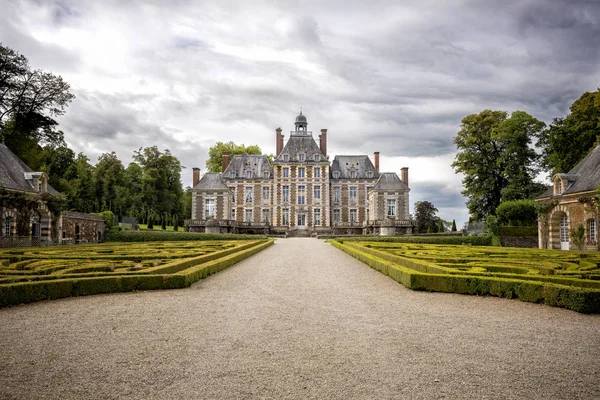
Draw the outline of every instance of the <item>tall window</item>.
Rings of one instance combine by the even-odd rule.
[[[285,177],[289,177],[289,167],[283,167],[282,170],[282,176]]]
[[[350,171],[350,178],[354,179],[355,177],[356,179],[356,171]]]
[[[315,163],[316,162],[320,161],[320,156],[319,154],[315,154],[313,160],[314,158]]]
[[[305,155],[304,153],[300,153],[299,152],[298,157],[299,162],[305,162]]]
[[[340,203],[341,193],[341,188],[339,187],[334,187],[333,190],[333,199],[334,203]]]
[[[314,167],[313,173],[313,177],[316,178],[320,178],[321,176],[321,171],[320,167]]]
[[[298,185],[298,189],[297,187],[298,193],[298,204],[305,204],[305,195],[306,187],[303,185]]]
[[[263,174],[263,178],[265,179],[269,179],[269,173],[268,171],[264,171]]]
[[[596,224],[594,219],[591,219],[589,222],[589,240],[592,241],[596,241]]]
[[[282,225],[284,226],[288,226],[289,224],[289,209],[287,208],[283,208],[282,211]]]
[[[230,187],[230,191],[232,195],[232,200],[233,204],[236,204],[236,195],[237,191],[236,187]]]
[[[336,179],[338,179],[340,176],[340,172],[338,171],[334,171],[333,173],[333,177]]]
[[[269,221],[269,210],[267,209],[263,209],[262,212],[262,222],[264,223],[268,223]]]
[[[251,179],[252,177],[252,171],[246,171],[246,178]]]
[[[333,212],[333,218],[334,222],[341,222],[341,210],[339,209],[334,209]]]
[[[11,236],[11,221],[10,217],[6,217],[5,219],[5,223],[4,227],[5,231],[5,236]]]
[[[285,162],[289,162],[289,154],[284,154],[283,157],[283,161]]]
[[[298,177],[300,178],[304,178],[305,176],[305,168],[303,167],[299,167],[298,170]]]
[[[350,221],[351,222],[356,222],[358,221],[357,214],[357,209],[350,209],[349,212],[350,219],[349,217]]]
[[[253,188],[251,187],[245,187],[245,202],[247,203],[251,203],[253,200]]]
[[[205,199],[205,218],[214,217],[215,213],[215,199]]]
[[[387,216],[395,216],[396,214],[396,200],[394,199],[387,199]]]
[[[248,223],[251,223],[253,218],[252,217],[253,214],[252,209],[246,209],[245,212],[245,217],[244,221]]]
[[[289,186],[287,185],[283,185],[282,188],[282,202],[289,202]]]
[[[350,186],[349,189],[349,202],[352,203],[356,203],[357,201],[357,194],[358,190],[356,186]]]
[[[369,178],[373,178],[373,172],[371,171],[367,171],[366,175],[368,179]]]
[[[263,204],[267,204],[269,201],[270,194],[270,190],[269,187],[263,187],[262,190],[262,200]]]
[[[314,195],[313,193],[314,200],[319,201],[321,200],[321,186],[317,186],[319,185],[315,186],[314,187]]]
[[[316,207],[313,211],[313,215],[314,223],[315,226],[320,226],[321,224],[321,209],[317,208]]]
[[[236,218],[236,210],[237,209],[233,208],[231,210],[231,220],[234,220],[235,222]]]

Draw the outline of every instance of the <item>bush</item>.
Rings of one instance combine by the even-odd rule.
[[[383,242],[402,243],[411,243],[434,244],[458,245],[489,246],[491,245],[491,238],[487,236],[434,236],[403,236],[363,237],[339,238],[334,239],[342,243],[346,241],[354,242],[355,241]]]
[[[521,237],[529,237],[538,235],[538,226],[501,226],[499,228],[500,236]]]
[[[103,211],[99,213],[93,213],[93,215],[97,215],[100,216],[104,218],[105,226],[105,231],[109,231],[113,228],[114,224],[114,215],[112,211]]]
[[[488,215],[486,219],[486,228],[488,232],[489,235],[495,236],[499,236],[500,234],[498,218],[496,216],[492,215]]]
[[[110,231],[106,238],[106,242],[143,242],[166,241],[179,241],[202,240],[254,240],[265,239],[265,236],[255,235],[227,234],[213,234],[190,232],[160,231],[119,231],[121,232]]]
[[[576,228],[572,230],[571,234],[571,238],[573,242],[578,249],[582,250],[585,243],[585,229],[583,225],[579,224]]]
[[[507,201],[503,202],[497,207],[496,212],[498,219],[498,224],[506,226],[531,226],[537,224],[537,216],[536,205],[533,200],[515,200],[513,201]]]

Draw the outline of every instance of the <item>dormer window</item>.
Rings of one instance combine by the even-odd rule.
[[[340,172],[338,171],[334,171],[333,173],[333,177],[336,179],[338,179],[340,176]]]
[[[554,195],[561,195],[565,190],[564,184],[563,181],[560,176],[556,176],[554,180]]]
[[[298,161],[301,162],[305,162],[305,154],[303,153],[299,153],[298,156]]]
[[[246,178],[251,179],[252,177],[252,171],[246,171]]]
[[[230,171],[229,174],[230,178],[235,178],[236,176],[236,172],[234,171]]]
[[[373,171],[367,171],[366,176],[367,174],[367,178],[373,178]]]
[[[313,158],[315,162],[321,161],[320,160],[320,156],[317,154],[315,154]]]
[[[289,154],[284,154],[283,157],[283,161],[285,162],[289,162]]]
[[[352,179],[356,178],[356,171],[350,171],[350,178]]]
[[[264,171],[263,173],[263,177],[264,179],[268,179],[269,177],[269,173],[268,171]]]

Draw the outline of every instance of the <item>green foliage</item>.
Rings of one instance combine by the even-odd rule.
[[[259,146],[255,145],[245,146],[244,144],[238,145],[231,141],[226,143],[218,142],[209,149],[209,155],[206,163],[206,167],[209,172],[222,172],[222,157],[224,152],[229,152],[230,158],[231,160],[234,155],[241,155],[245,154],[250,155],[261,155],[262,152]]]
[[[514,200],[501,203],[496,210],[496,214],[500,225],[517,226],[529,226],[537,224],[537,214],[536,203],[532,200]]]
[[[487,236],[381,236],[377,237],[368,237],[370,242],[402,243],[426,244],[455,245],[489,246],[491,245],[491,239]],[[366,238],[362,237],[340,238],[334,239],[342,243],[345,242],[357,242],[364,241]]]
[[[427,201],[420,201],[415,203],[414,208],[414,219],[416,226],[417,231],[422,233],[425,232],[432,233],[437,227],[437,222],[436,224],[438,218],[436,214],[438,210],[431,202]]]
[[[457,230],[456,223],[454,219],[453,218],[452,225],[451,231],[453,232],[456,232]]]
[[[537,236],[538,232],[538,226],[499,226],[499,236],[518,237],[526,237]]]
[[[440,233],[445,231],[444,222],[440,217],[437,231]]]
[[[218,240],[253,240],[266,238],[265,236],[255,235],[229,234],[214,234],[190,232],[158,231],[113,231],[109,232],[106,238],[106,242],[151,242],[174,241]]]
[[[600,133],[600,89],[594,92],[584,92],[570,107],[570,113],[565,117],[557,118],[540,134],[537,144],[542,150],[542,165],[552,173],[566,173],[570,170],[595,146],[597,138]]]
[[[487,228],[489,234],[493,236],[499,236],[500,234],[500,229],[499,231],[500,226],[497,217],[493,215],[489,215],[486,219],[486,230]]]
[[[580,250],[582,250],[585,243],[585,227],[581,224],[579,224],[576,228],[572,230],[570,235],[574,245]]]
[[[484,110],[478,114],[469,115],[462,120],[461,128],[454,139],[458,152],[452,165],[456,172],[464,174],[462,194],[468,198],[467,206],[471,215],[477,219],[482,219],[494,213],[501,201],[531,198],[541,193],[544,187],[533,181],[538,172],[536,165],[538,155],[530,146],[532,138],[543,129],[544,123],[521,111],[515,111],[509,118],[505,111]]]
[[[105,230],[108,231],[112,230],[114,226],[114,213],[110,211],[106,210],[99,213],[94,213],[92,214],[100,216],[104,218],[105,226]]]

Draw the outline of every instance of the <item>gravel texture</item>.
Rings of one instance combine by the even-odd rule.
[[[583,315],[572,311],[504,299],[411,291],[322,241],[314,239],[282,239],[264,251],[187,289],[116,294],[65,299],[0,309],[0,399],[56,398],[73,399],[201,399],[259,398],[420,399],[600,399],[600,315]]]

